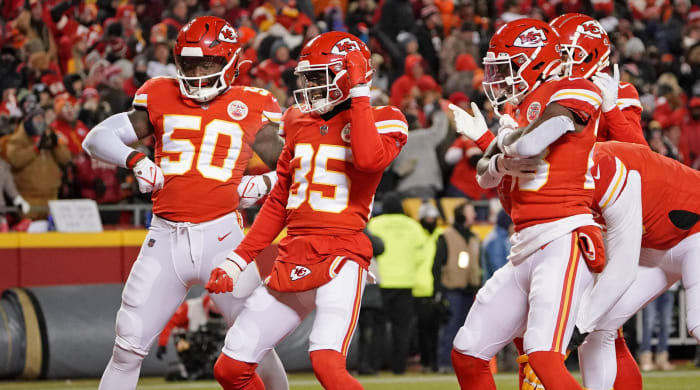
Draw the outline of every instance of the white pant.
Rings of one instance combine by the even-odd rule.
[[[616,375],[616,357],[614,343],[617,329],[647,304],[655,299],[680,279],[686,291],[687,305],[687,327],[700,343],[700,233],[688,237],[669,250],[664,251],[642,248],[640,255],[640,266],[636,279],[618,302],[600,322],[597,330],[587,337],[586,341],[579,349],[580,364],[585,387],[592,390],[607,390],[612,388]]]
[[[227,334],[223,353],[236,360],[251,363],[258,363],[266,352],[273,348],[295,329],[312,310],[316,309],[316,314],[309,339],[309,351],[328,349],[337,351],[345,355],[357,325],[360,303],[367,275],[367,271],[362,268],[354,261],[347,261],[336,277],[329,282],[315,289],[296,293],[282,293],[269,289],[263,285],[257,288],[246,302],[244,308]]]
[[[190,287],[195,284],[204,284],[208,281],[211,271],[224,260],[228,252],[237,246],[244,237],[235,212],[214,220],[199,224],[170,222],[155,216],[137,259],[130,273],[122,294],[122,303],[117,315],[116,326],[116,344],[123,349],[132,351],[143,356],[147,355],[151,345],[185,297]],[[242,273],[232,294],[212,294],[212,298],[230,325],[242,308],[245,300],[261,282],[256,266],[250,266]]]
[[[543,248],[537,250],[518,265],[514,265],[510,262],[498,270],[494,274],[479,291],[464,324],[454,340],[454,348],[461,353],[486,360],[490,359],[515,337],[524,334],[524,347],[526,354],[538,351],[556,351],[564,353],[572,332],[582,294],[591,286],[593,280],[591,274],[583,260],[572,233],[568,233],[552,241]]]

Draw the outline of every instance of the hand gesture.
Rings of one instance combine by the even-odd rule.
[[[476,141],[488,131],[488,127],[482,114],[477,105],[473,101],[471,104],[473,115],[469,115],[466,111],[454,104],[449,104],[449,109],[453,111],[457,132],[467,137],[473,141]]]
[[[147,156],[136,163],[133,170],[135,176],[141,193],[146,193],[162,189],[164,182],[164,177],[161,169],[152,161]]]
[[[618,65],[616,63],[613,67],[613,75],[612,77],[606,73],[598,72],[591,78],[593,82],[601,91],[603,100],[601,105],[603,112],[607,112],[616,107],[619,87],[619,80],[620,78]]]

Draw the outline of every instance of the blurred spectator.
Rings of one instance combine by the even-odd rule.
[[[662,131],[661,124],[657,121],[652,121],[649,125],[647,140],[650,148],[656,152],[673,159],[679,160],[680,151],[679,151]]]
[[[475,58],[480,58],[479,43],[480,45],[480,37],[475,24],[468,21],[463,23],[459,28],[453,30],[450,35],[446,37],[440,51],[441,68],[440,79],[443,83],[453,74],[457,71],[474,71],[477,67]],[[470,56],[472,64],[466,64],[462,62],[461,69],[456,69],[459,64],[457,60],[459,56]]]
[[[434,300],[434,283],[432,269],[436,250],[437,240],[444,230],[438,226],[439,210],[431,203],[425,200],[421,205],[418,212],[418,219],[424,230],[426,237],[424,248],[424,254],[416,272],[416,281],[412,291],[417,319],[417,326],[416,330],[420,356],[420,361],[423,372],[437,372],[437,340],[440,325],[445,313],[444,306]]]
[[[14,182],[13,176],[11,172],[9,164],[0,157],[0,208],[5,207],[6,205],[5,199],[10,200],[12,205],[19,207],[22,214],[27,214],[30,210],[30,206],[19,193]],[[0,233],[8,232],[10,227],[6,217],[4,213],[0,213]]]
[[[177,32],[187,23],[188,19],[188,8],[186,0],[175,0],[170,3],[170,8],[163,13],[162,18],[162,22],[172,26]]]
[[[59,141],[56,133],[47,126],[44,117],[44,112],[40,109],[30,112],[15,133],[10,136],[7,148],[7,159],[12,167],[17,188],[27,202],[32,206],[47,206],[49,200],[57,198],[62,176],[61,167],[70,162],[71,155],[67,146]],[[46,210],[41,212],[31,212],[27,215],[32,219],[41,219],[47,216]]]
[[[500,210],[498,214],[496,224],[493,229],[484,240],[482,247],[481,260],[481,266],[483,270],[482,281],[484,283],[500,268],[508,262],[507,258],[510,252],[511,246],[509,239],[510,235],[514,232],[514,226],[510,217],[504,210]]]
[[[102,81],[97,87],[99,93],[102,100],[108,103],[111,111],[114,112],[126,111],[131,105],[131,100],[126,94],[123,87],[125,79],[122,73],[122,69],[117,65],[111,65],[104,69]]]
[[[420,12],[421,18],[417,22],[412,29],[412,33],[416,36],[419,46],[419,51],[423,58],[427,61],[428,67],[428,73],[432,76],[436,78],[438,77],[440,65],[440,58],[438,55],[441,49],[443,34],[442,18],[438,8],[434,4],[430,4],[423,7]]]
[[[678,288],[678,282],[668,290],[663,293],[643,309],[643,321],[642,342],[640,346],[640,369],[643,371],[660,370],[667,371],[674,370],[675,366],[669,362],[668,355],[668,342],[672,329],[672,318],[674,305],[675,293]],[[658,332],[656,332],[658,339],[654,355],[652,354],[651,345],[652,334],[655,328],[658,321]]]
[[[126,95],[130,98],[134,96],[136,91],[150,78],[147,73],[148,67],[148,62],[145,57],[141,56],[134,57],[133,66],[133,75],[127,79],[124,83],[124,91]]]
[[[417,87],[419,82],[422,81],[427,84],[438,84],[430,75],[425,74],[422,62],[420,55],[412,54],[406,57],[404,65],[405,73],[397,79],[394,82],[391,87],[391,104],[399,107],[403,107],[406,98],[410,98],[415,87]]]
[[[446,115],[439,106],[439,102],[434,102],[437,107],[432,117],[432,126],[428,128],[416,128],[416,120],[417,108],[413,108],[413,113],[406,110],[405,114],[409,122],[409,129],[408,140],[400,153],[395,159],[392,165],[393,169],[400,177],[397,189],[405,197],[412,197],[435,198],[443,189],[442,175],[436,149],[448,133],[448,123]]]
[[[171,51],[168,45],[167,41],[162,41],[155,44],[152,55],[147,64],[147,70],[146,72],[149,78],[157,77],[161,76],[176,77],[177,73],[175,65],[171,59]]]
[[[373,375],[378,373],[381,368],[383,352],[385,343],[385,322],[383,312],[382,298],[378,279],[373,283],[366,283],[362,298],[358,323],[359,353],[360,357],[358,371],[362,375]],[[364,231],[372,243],[373,255],[368,271],[377,277],[378,273],[376,257],[384,252],[384,242],[378,237],[371,234],[366,227]]]
[[[259,78],[266,84],[272,84],[277,88],[287,90],[287,86],[282,79],[282,73],[289,68],[294,68],[296,65],[296,61],[290,58],[290,51],[283,39],[279,38],[274,41],[274,42],[270,49],[270,58],[267,59],[261,62],[257,70]]]
[[[375,33],[382,34],[390,41],[395,41],[395,40],[400,31],[409,31],[414,25],[414,14],[409,0],[385,0],[379,6],[379,13],[375,15],[375,19],[377,30]]]
[[[372,24],[373,15],[375,11],[376,5],[373,0],[356,0],[349,3],[347,15],[345,21],[345,23],[348,29],[348,32],[361,38],[368,35],[369,28]],[[367,39],[363,39],[366,43],[368,36]]]
[[[80,110],[80,104],[78,100],[72,96],[66,94],[60,96],[55,99],[54,110],[56,114],[56,120],[48,126],[57,134],[62,143],[66,145],[74,157],[82,153],[82,142],[90,129],[77,117]]]
[[[367,228],[372,234],[377,236],[383,241],[385,249],[377,258],[384,311],[390,325],[392,334],[391,369],[395,374],[403,374],[406,368],[411,332],[414,322],[414,315],[412,290],[416,282],[416,273],[423,259],[426,236],[420,223],[404,214],[400,196],[396,193],[390,193],[385,195],[382,201],[382,214],[369,220]]]
[[[473,302],[476,291],[481,286],[481,271],[479,263],[480,240],[471,230],[471,225],[475,222],[476,214],[474,207],[471,203],[466,202],[457,206],[454,211],[454,223],[443,232],[438,239],[433,269],[436,295],[441,294],[442,298],[448,302],[449,314],[446,323],[441,327],[438,344],[438,364],[440,372],[452,372],[451,356],[452,344],[457,332],[464,322],[467,314]]]
[[[681,128],[681,143],[685,145],[688,153],[687,158],[689,162],[689,165],[695,169],[700,169],[700,97],[696,96],[689,101],[689,114]]]
[[[84,90],[81,100],[80,111],[78,118],[89,129],[93,127],[106,118],[111,114],[109,103],[101,102],[99,93],[95,88],[89,87]]]

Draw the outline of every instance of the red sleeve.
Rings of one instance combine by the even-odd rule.
[[[290,144],[285,143],[276,168],[278,180],[256,218],[251,228],[242,241],[234,251],[248,263],[253,261],[261,251],[268,247],[283,229],[286,221],[286,209],[291,181],[291,176],[290,163],[293,157]]]
[[[483,151],[487,151],[486,150],[491,143],[495,138],[495,136],[491,131],[487,131],[486,133],[482,135],[479,139],[475,141],[476,145]]]
[[[603,112],[608,127],[609,139],[622,142],[626,142],[645,145],[646,147],[647,143],[644,138],[641,126],[641,110],[635,107],[628,108],[622,111],[617,107],[607,112]]]
[[[159,336],[158,341],[158,346],[166,346],[171,332],[173,328],[177,327],[182,328],[186,328],[188,325],[188,306],[186,300],[178,308],[166,325]]]
[[[373,110],[369,103],[369,97],[356,97],[352,99],[351,112],[351,145],[354,166],[361,171],[370,172],[376,172],[383,171],[399,153],[406,141],[408,125],[404,116],[399,110],[393,107],[384,107],[378,110]]]
[[[602,100],[599,90],[593,83],[588,80],[580,78],[566,78],[557,82],[555,91],[547,103],[548,106],[551,103],[557,103],[569,109],[583,121],[588,122],[591,118],[595,118],[600,108]]]

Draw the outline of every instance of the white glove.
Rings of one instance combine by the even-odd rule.
[[[601,90],[602,96],[602,103],[601,107],[604,112],[608,112],[616,107],[619,87],[619,80],[620,78],[618,66],[616,63],[613,67],[613,75],[612,77],[606,73],[598,72],[594,75],[591,78],[594,84]]]
[[[262,175],[248,176],[243,177],[238,187],[239,201],[239,208],[247,208],[251,207],[259,201],[260,199],[269,194],[272,188],[277,181],[277,176],[275,170]]]
[[[465,111],[459,107],[453,104],[449,104],[449,109],[453,111],[457,132],[467,137],[473,141],[476,141],[488,131],[488,127],[483,116],[476,103],[472,102],[471,106],[474,116],[470,115]]]
[[[31,208],[29,203],[25,200],[23,198],[21,195],[17,195],[13,200],[13,205],[19,207],[23,215],[24,214],[28,214]]]
[[[146,193],[162,189],[164,182],[164,177],[161,169],[152,161],[146,157],[137,162],[134,167],[133,170],[135,176],[141,193]]]
[[[517,129],[519,126],[517,122],[517,121],[508,114],[503,114],[499,119],[499,131],[500,133],[500,129],[505,128]]]
[[[497,158],[496,165],[499,173],[525,179],[534,179],[537,170],[542,161],[541,156],[527,157],[509,157],[501,154],[497,154],[492,158]]]

